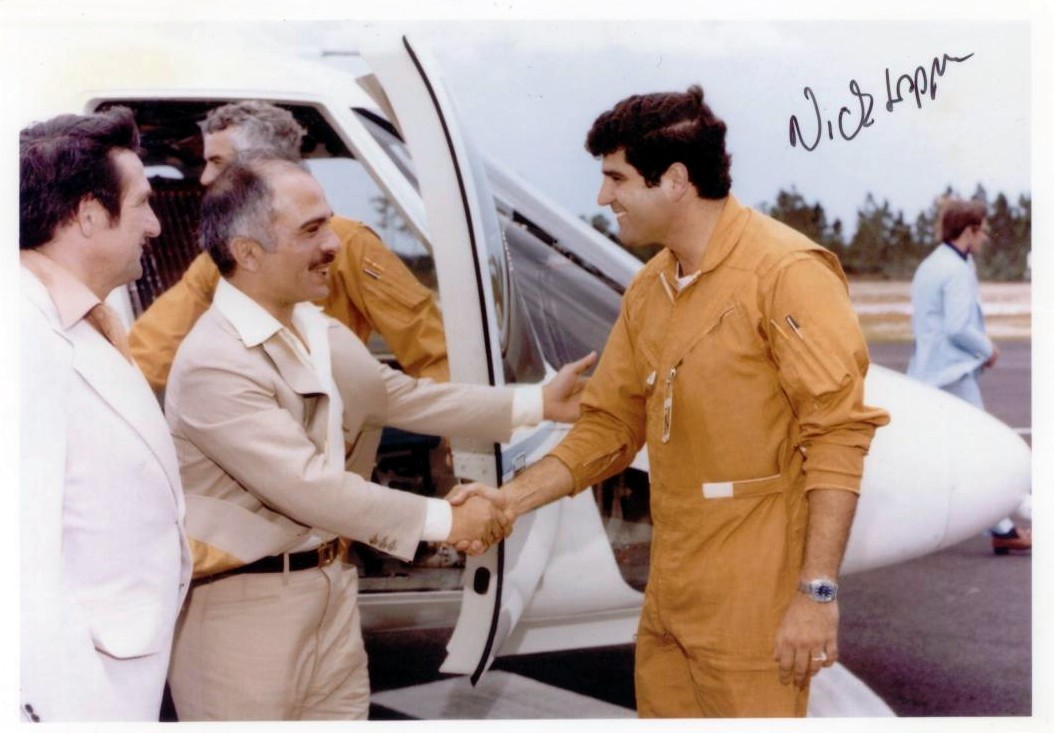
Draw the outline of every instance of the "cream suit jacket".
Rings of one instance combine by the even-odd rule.
[[[21,308],[21,464],[21,701],[24,718],[43,720],[158,720],[175,621],[190,581],[190,556],[181,523],[184,507],[176,456],[158,402],[141,373],[84,319],[64,330],[44,284],[23,268]]]
[[[297,548],[310,532],[332,534],[366,543],[404,560],[412,559],[422,532],[426,510],[426,498],[368,482],[384,425],[430,434],[471,437],[505,442],[512,431],[512,389],[434,383],[427,379],[415,380],[378,362],[352,332],[332,318],[318,314],[327,321],[333,377],[344,405],[343,429],[347,452],[346,470],[326,460],[329,399],[317,375],[277,333],[259,344],[249,345],[215,305],[200,318],[177,352],[167,387],[166,413],[178,454],[187,500],[187,532],[192,541],[197,578]]]

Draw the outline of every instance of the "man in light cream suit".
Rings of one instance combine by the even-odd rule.
[[[381,487],[368,481],[384,425],[425,433],[506,441],[514,427],[545,418],[571,420],[578,412],[579,373],[592,364],[593,355],[566,367],[545,388],[500,389],[417,380],[378,363],[353,333],[309,302],[326,296],[328,271],[340,244],[329,223],[333,215],[318,182],[298,163],[267,158],[235,162],[210,186],[202,205],[200,238],[222,275],[211,306],[180,346],[167,385],[166,408],[187,492],[187,526],[195,557],[195,583],[177,633],[169,684],[180,720],[311,719],[364,719],[368,711],[369,683],[357,604],[357,570],[344,560],[339,537],[359,541],[408,561],[421,540],[488,546],[508,532],[498,493],[452,508],[447,502]]]
[[[190,556],[182,528],[184,506],[175,452],[156,398],[130,357],[119,318],[102,302],[113,289],[139,277],[142,247],[160,228],[149,202],[151,191],[138,155],[138,132],[129,109],[116,109],[90,116],[67,115],[24,129],[20,138],[21,380],[21,708],[24,719],[33,721],[158,720],[175,621],[190,580]]]

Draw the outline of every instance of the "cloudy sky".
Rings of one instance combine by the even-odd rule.
[[[303,50],[353,48],[366,37],[392,27],[407,31],[432,50],[478,147],[528,179],[577,215],[597,213],[598,165],[582,148],[585,133],[595,116],[629,93],[682,89],[699,82],[716,113],[728,122],[735,193],[748,204],[772,203],[778,190],[793,187],[851,228],[868,192],[912,218],[949,185],[968,196],[980,182],[991,193],[1002,191],[1014,198],[1031,190],[1030,114],[1031,56],[1029,23],[1020,20],[796,21],[628,20],[547,21],[522,19],[498,21],[387,22],[261,23],[250,29]],[[919,79],[920,97],[917,101],[907,79],[900,82],[900,101],[888,109],[887,73],[893,98],[901,75]],[[791,118],[798,121],[799,144],[790,144]],[[966,60],[942,62],[945,55]]]
[[[527,179],[576,215],[600,212],[595,202],[599,166],[583,149],[584,134],[597,115],[628,94],[702,85],[713,110],[728,123],[734,191],[747,204],[773,203],[778,190],[793,188],[851,229],[868,192],[912,218],[948,186],[969,196],[980,182],[989,192],[1032,193],[1033,13],[1022,0],[1001,0],[997,21],[994,7],[965,2],[953,9],[924,0],[887,2],[879,19],[848,20],[845,7],[812,0],[790,6],[744,0],[719,11],[659,0],[643,4],[614,0],[586,6],[574,0],[525,2],[309,2],[204,3],[160,1],[116,12],[117,3],[5,2],[0,11],[24,4],[35,17],[88,24],[110,20],[194,21],[281,43],[309,56],[325,49],[353,49],[372,34],[394,30],[411,34],[434,54],[477,146]],[[887,78],[895,96],[901,75],[900,101],[887,110]],[[790,144],[791,119],[798,121],[800,143]],[[924,92],[917,100],[909,88],[916,78]],[[945,55],[966,60],[938,63]]]

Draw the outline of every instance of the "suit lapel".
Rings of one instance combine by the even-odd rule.
[[[156,397],[138,369],[128,361],[86,321],[80,321],[63,334],[74,346],[73,368],[97,394],[138,433],[164,469],[177,503],[181,504],[178,462],[169,431]]]

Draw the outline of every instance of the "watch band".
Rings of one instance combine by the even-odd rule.
[[[823,578],[806,581],[800,581],[797,588],[799,592],[807,596],[812,600],[821,603],[828,603],[836,600],[838,592],[838,585],[835,581]]]

